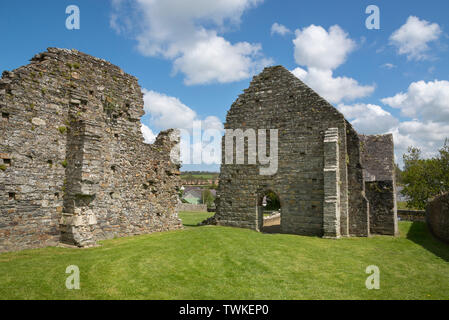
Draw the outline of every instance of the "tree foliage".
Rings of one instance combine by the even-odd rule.
[[[215,199],[210,189],[207,188],[202,191],[202,203],[207,204],[208,208],[210,208],[213,206]]]
[[[442,149],[439,150],[438,156],[428,159],[423,159],[420,149],[412,147],[409,148],[407,153],[403,155],[404,165],[404,169],[401,176],[404,187],[401,194],[408,196],[407,207],[414,208],[425,209],[429,200],[436,196],[449,192],[449,144],[447,139]]]
[[[267,204],[266,209],[269,210],[277,210],[281,208],[280,200],[277,194],[272,191],[268,191],[266,194],[266,198]]]

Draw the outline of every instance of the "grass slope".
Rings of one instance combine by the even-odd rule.
[[[400,222],[401,237],[348,238],[337,241],[291,235],[262,234],[249,230],[210,226],[193,227],[210,214],[205,213],[181,213],[186,230],[103,241],[101,247],[88,249],[49,248],[11,253],[0,254],[0,299],[449,299],[449,247],[435,240],[428,234],[425,224]],[[66,290],[65,285],[66,277],[65,270],[68,265],[77,265],[81,270],[81,290]],[[376,265],[380,268],[381,290],[367,290],[365,286],[366,275],[365,270],[368,265]]]

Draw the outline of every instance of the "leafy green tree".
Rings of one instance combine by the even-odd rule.
[[[215,198],[214,197],[210,190],[210,189],[207,188],[202,191],[202,202],[203,204],[207,204],[208,208],[212,207],[214,203]]]
[[[267,203],[266,210],[276,210],[280,209],[281,205],[280,204],[280,200],[276,193],[272,192],[273,191],[268,191],[266,195],[266,199]]]
[[[436,196],[449,192],[449,145],[447,139],[443,147],[439,152],[439,156],[429,159],[423,159],[420,149],[412,147],[408,148],[408,153],[404,154],[404,172],[401,174],[404,187],[401,194],[408,196],[407,207],[414,208],[425,209],[429,200]]]

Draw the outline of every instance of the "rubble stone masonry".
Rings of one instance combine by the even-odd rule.
[[[361,138],[340,112],[282,66],[268,67],[260,74],[254,77],[249,87],[238,98],[231,107],[226,118],[225,129],[262,130],[278,129],[278,171],[273,175],[260,175],[261,164],[230,164],[225,162],[225,138],[222,145],[223,157],[216,203],[217,207],[216,215],[204,222],[214,224],[262,230],[263,218],[262,197],[268,190],[278,194],[281,205],[281,232],[335,238],[347,236],[368,236],[372,234],[397,235],[397,218],[394,188],[393,153],[393,139],[389,136]],[[368,199],[365,190],[365,167],[379,175],[369,180],[385,187],[370,190]],[[363,151],[363,140],[369,146]],[[266,152],[270,153],[270,141]],[[370,156],[370,152],[377,153]]]
[[[11,72],[5,71],[0,81],[0,109],[2,116],[0,123],[0,251],[7,251],[56,245],[60,242],[81,247],[92,246],[99,240],[182,228],[176,209],[178,193],[180,187],[179,166],[170,160],[170,152],[179,142],[179,135],[173,130],[161,132],[153,145],[143,144],[140,119],[143,114],[143,96],[137,79],[108,62],[74,50],[49,48],[47,52],[36,55],[29,64]]]

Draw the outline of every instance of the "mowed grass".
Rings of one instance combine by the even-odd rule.
[[[194,225],[211,215],[206,213],[180,213],[186,227],[184,230],[103,241],[100,247],[88,249],[49,248],[0,254],[0,299],[7,299],[449,299],[449,246],[436,241],[428,234],[425,224],[404,222],[400,223],[401,236],[397,238],[389,237],[355,238],[332,240],[292,235],[264,234],[249,230],[224,227],[209,226],[199,227]],[[65,272],[68,265],[76,265],[80,268],[81,290],[66,290],[65,281],[68,276]],[[380,267],[380,290],[369,290],[365,287],[366,269],[370,264]]]

